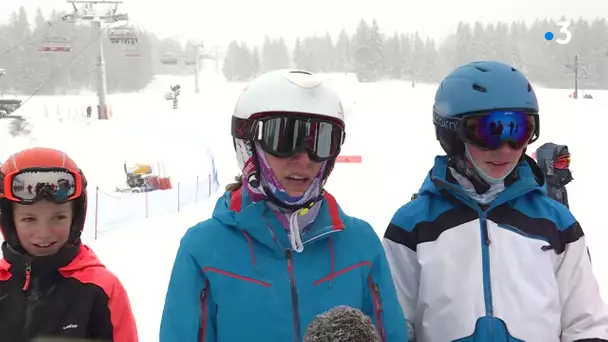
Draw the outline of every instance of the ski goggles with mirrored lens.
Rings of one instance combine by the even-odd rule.
[[[564,155],[566,156],[561,156],[555,159],[555,161],[553,163],[554,169],[561,170],[563,170],[569,168],[571,160],[571,159],[570,155]]]
[[[11,201],[26,204],[34,203],[42,199],[47,199],[59,204],[78,198],[83,193],[85,186],[82,175],[78,172],[74,172],[63,168],[27,168],[5,175],[3,180],[4,190],[1,196]]]
[[[456,132],[461,140],[472,144],[484,150],[495,150],[506,144],[514,149],[520,149],[533,142],[538,138],[539,128],[538,114],[525,112],[520,110],[495,110],[495,111],[470,114],[457,118],[446,118],[434,112],[434,122],[438,127],[442,127]]]
[[[288,158],[301,151],[307,151],[310,159],[316,162],[320,162],[336,158],[339,154],[345,138],[344,126],[337,122],[321,118],[304,115],[289,114],[266,116],[256,119],[245,120],[233,117],[232,129],[234,137],[258,142],[261,148],[266,152],[278,158]]]

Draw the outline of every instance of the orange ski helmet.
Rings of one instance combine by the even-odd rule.
[[[64,152],[50,148],[36,147],[23,150],[12,155],[0,166],[0,231],[7,242],[12,246],[18,246],[19,242],[16,234],[12,207],[12,203],[31,204],[43,199],[58,203],[73,202],[73,219],[68,244],[78,244],[85,222],[87,207],[86,179],[77,164]]]

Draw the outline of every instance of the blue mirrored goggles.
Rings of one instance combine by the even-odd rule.
[[[539,120],[537,113],[531,113],[520,110],[493,110],[495,111],[467,114],[461,117],[454,118],[450,118],[434,113],[434,122],[436,126],[456,132],[458,136],[462,141],[470,143],[484,150],[495,150],[506,144],[514,149],[520,149],[537,140],[539,133]]]

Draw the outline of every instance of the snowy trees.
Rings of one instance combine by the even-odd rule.
[[[291,64],[289,58],[289,52],[283,38],[273,39],[267,36],[264,41],[260,55],[258,48],[249,48],[245,42],[238,43],[237,41],[232,41],[229,45],[224,62],[223,73],[228,81],[246,81],[264,72],[279,69],[289,68]]]
[[[313,72],[332,72],[344,67],[344,63],[340,59],[335,48],[331,36],[327,34],[321,37],[317,36],[304,37],[303,39],[297,38],[293,53],[293,62],[295,63],[295,67]]]
[[[357,27],[356,32],[353,38],[353,42],[352,47],[354,63],[354,70],[359,81],[367,82],[380,80],[384,73],[384,65],[383,38],[380,33],[378,25],[375,18],[370,27],[365,20],[361,19]]]
[[[372,82],[383,79],[397,79],[415,82],[436,82],[456,66],[473,60],[494,59],[512,64],[524,71],[533,82],[548,87],[569,88],[573,86],[574,73],[571,67],[574,62],[574,55],[578,55],[578,79],[580,87],[585,89],[608,88],[608,22],[605,18],[589,21],[579,19],[571,21],[572,42],[564,46],[544,39],[545,31],[558,32],[557,22],[567,18],[540,19],[531,24],[521,22],[484,24],[461,22],[453,33],[439,44],[431,38],[422,36],[417,32],[384,32],[381,23],[361,19],[356,26],[342,29],[336,36],[329,33],[305,36],[289,41],[281,37],[266,37],[260,46],[234,41],[227,48],[222,70],[228,81],[246,81],[266,71],[292,67],[318,72],[356,73],[360,81]],[[0,92],[31,94],[38,88],[40,94],[64,93],[79,89],[95,87],[96,46],[92,43],[95,36],[88,26],[65,23],[57,20],[61,13],[52,13],[46,18],[39,10],[31,21],[24,9],[11,14],[8,24],[0,26],[0,67],[8,72],[0,81]],[[163,73],[193,75],[194,66],[181,59],[177,65],[162,65],[158,57],[168,52],[180,56],[193,56],[193,48],[173,38],[160,39],[152,33],[138,29],[139,44],[135,46],[112,44],[104,40],[108,88],[109,92],[136,91],[143,88],[155,74]],[[67,37],[71,43],[72,52],[40,54],[37,50],[44,38],[53,35]],[[136,49],[135,58],[126,57],[125,49]]]
[[[556,20],[543,19],[527,25],[523,22],[483,24],[479,22],[470,23],[460,22],[453,34],[439,44],[433,38],[421,36],[418,32],[383,32],[381,23],[362,19],[350,31],[345,28],[334,39],[328,34],[297,37],[289,52],[285,42],[279,39],[272,40],[268,38],[262,47],[258,72],[251,73],[251,78],[261,72],[288,66],[318,72],[356,73],[359,80],[369,82],[384,79],[398,79],[413,82],[437,82],[454,67],[474,60],[491,59],[507,62],[523,70],[532,81],[547,87],[572,88],[574,75],[571,66],[574,62],[574,56],[578,54],[579,70],[579,85],[585,89],[608,88],[608,42],[608,21],[602,18],[594,21],[574,20],[570,28],[575,38],[567,45],[544,41],[544,32],[557,29],[556,22],[567,18],[560,18]]]
[[[224,62],[224,66],[222,72],[228,81],[245,81],[250,79],[256,75],[259,69],[259,57],[257,57],[257,49],[253,50],[253,51],[249,49],[246,43],[242,42],[240,44],[233,40],[229,45]]]

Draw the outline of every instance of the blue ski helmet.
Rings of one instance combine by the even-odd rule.
[[[534,90],[525,75],[510,65],[496,61],[477,61],[462,65],[455,69],[442,80],[436,92],[432,114],[447,117],[459,117],[469,113],[488,111],[499,109],[518,109],[534,113],[539,113],[538,102]],[[436,126],[436,135],[447,155],[460,155],[464,149],[464,145],[453,131]]]

